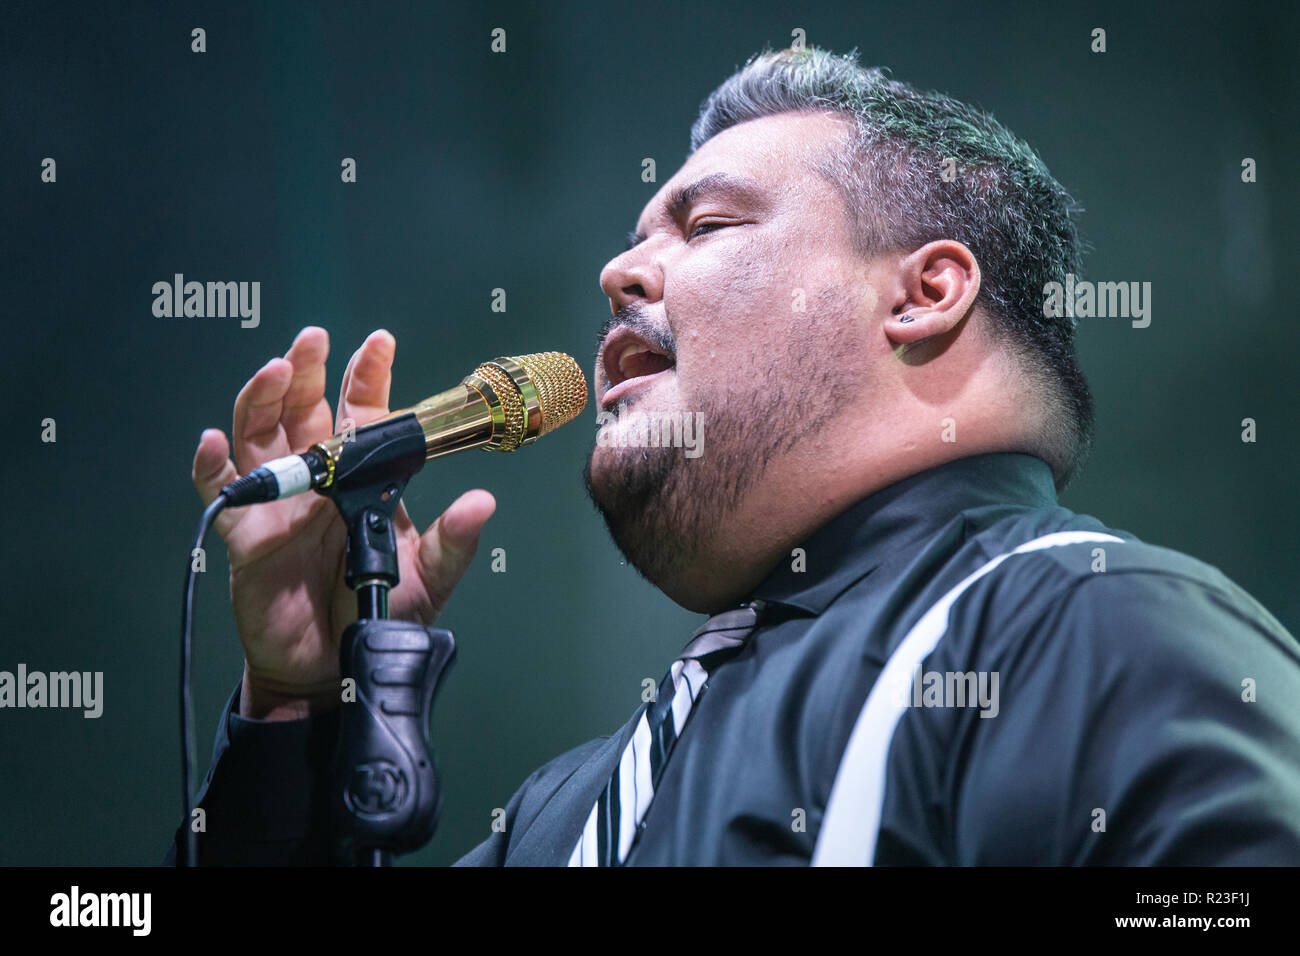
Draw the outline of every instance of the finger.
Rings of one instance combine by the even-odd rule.
[[[414,524],[405,505],[404,500],[399,502],[394,514],[394,526],[395,530],[398,534],[402,534],[409,528],[414,528]]]
[[[495,498],[484,489],[475,489],[467,492],[454,501],[431,527],[421,536],[419,558],[422,578],[436,613],[444,607],[451,593],[466,571],[476,551],[481,530],[496,508]]]
[[[329,351],[329,336],[324,328],[310,326],[301,330],[284,357],[293,367],[292,377],[284,399],[280,421],[285,431],[287,443],[291,451],[300,451],[332,435],[333,417],[328,403],[325,399],[326,361]]]
[[[283,402],[292,378],[293,366],[283,358],[273,358],[247,382],[237,397],[234,413],[233,440],[235,462],[241,474],[245,474],[265,461],[286,455],[290,452],[284,431],[280,424]]]
[[[382,329],[371,333],[349,362],[340,391],[339,412],[339,423],[336,427],[341,430],[343,420],[349,418],[359,427],[387,413],[391,383],[391,370],[395,355],[395,338],[388,332]]]
[[[196,450],[192,468],[193,483],[205,507],[214,500],[222,487],[239,476],[236,468],[229,456],[229,446],[225,435],[221,430],[213,428],[204,430]],[[216,524],[218,532],[224,536],[245,512],[240,509],[235,512],[226,511],[219,515]]]

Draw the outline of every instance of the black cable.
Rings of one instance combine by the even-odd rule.
[[[193,611],[195,583],[196,577],[194,551],[203,547],[203,543],[215,519],[228,503],[225,494],[219,494],[206,508],[200,521],[187,566],[181,625],[180,682],[180,720],[182,763],[183,820],[186,836],[183,856],[178,852],[177,866],[196,866],[198,839],[191,819],[193,798],[191,788],[193,741],[193,724],[190,681]]]

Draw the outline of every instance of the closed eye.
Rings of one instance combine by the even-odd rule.
[[[697,224],[692,230],[688,237],[688,241],[697,237],[708,233],[718,228],[722,228],[733,224],[722,222],[707,222]]]

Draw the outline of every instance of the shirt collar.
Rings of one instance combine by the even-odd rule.
[[[783,558],[774,571],[754,590],[752,598],[788,605],[818,615],[847,588],[874,570],[893,552],[938,531],[963,511],[984,506],[1052,507],[1057,503],[1051,468],[1040,459],[1019,453],[992,453],[958,459],[908,477],[853,504],[809,536],[801,545],[805,569],[797,572],[795,558]]]

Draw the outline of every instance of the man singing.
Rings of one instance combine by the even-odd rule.
[[[1075,203],[1029,147],[988,115],[941,94],[919,92],[847,57],[805,50],[758,55],[709,96],[691,132],[691,156],[646,206],[626,248],[599,277],[612,309],[594,368],[601,427],[586,470],[589,491],[626,558],[677,604],[711,616],[670,663],[657,695],[615,732],[554,759],[525,780],[506,807],[505,826],[459,861],[468,865],[1030,864],[1035,865],[1300,864],[1300,645],[1264,608],[1214,568],[1058,506],[1056,494],[1080,468],[1092,440],[1092,400],[1076,360],[1071,317],[1049,317],[1044,287],[1081,273]],[[203,788],[199,863],[326,863],[331,857],[327,780],[340,706],[338,643],[356,608],[341,571],[345,529],[329,500],[306,496],[225,512],[216,523],[230,550],[232,603],[247,665],[218,730],[213,766]],[[238,474],[326,438],[338,427],[325,398],[326,332],[310,327],[245,385],[234,404],[233,457],[220,430],[204,432],[194,462],[194,481],[205,503]],[[462,495],[423,535],[399,513],[400,583],[389,596],[392,616],[432,623],[465,570],[496,502],[478,489]],[[363,424],[387,412],[395,340],[376,331],[351,358],[337,414]],[[703,454],[637,440],[646,415],[689,415],[702,428]]]

